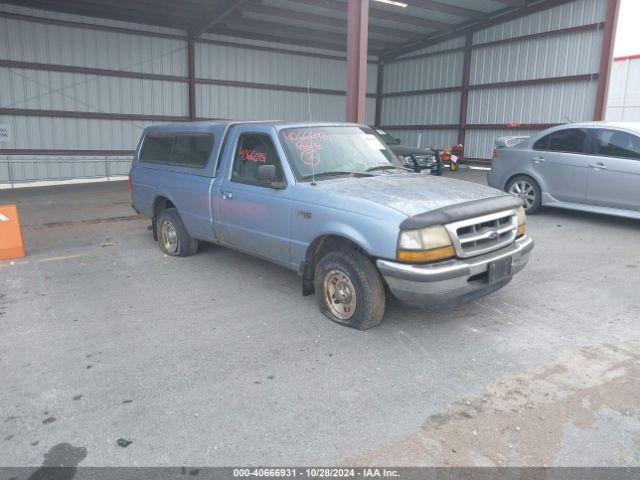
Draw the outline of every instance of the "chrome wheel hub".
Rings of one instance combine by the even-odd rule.
[[[178,239],[177,232],[173,223],[167,220],[163,220],[161,226],[161,240],[166,250],[172,254],[177,252],[179,248],[179,244]]]
[[[528,182],[524,180],[521,180],[514,183],[509,189],[509,193],[521,199],[523,203],[526,210],[530,209],[536,201],[536,195],[534,187]]]
[[[336,317],[342,320],[347,320],[352,317],[355,312],[357,303],[356,290],[351,280],[342,272],[338,270],[332,270],[325,276],[324,283],[324,291],[325,301],[331,313]]]

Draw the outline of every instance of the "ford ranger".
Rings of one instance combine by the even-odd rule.
[[[401,167],[375,131],[366,125],[341,123],[236,122],[222,121],[158,125],[145,129],[135,153],[130,173],[133,208],[151,219],[153,235],[166,255],[187,256],[197,252],[199,241],[211,242],[256,256],[299,272],[303,295],[315,294],[320,310],[332,321],[363,330],[378,325],[383,318],[386,298],[391,295],[405,303],[418,306],[454,304],[486,295],[503,287],[525,266],[534,242],[525,234],[526,222],[520,199],[480,184],[413,173]]]

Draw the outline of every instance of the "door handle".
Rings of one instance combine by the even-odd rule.
[[[222,198],[225,199],[232,199],[233,197],[233,193],[229,191],[222,191]]]
[[[534,157],[533,156],[532,161],[537,164],[544,163],[547,161],[542,157]]]
[[[605,170],[608,168],[602,163],[601,162],[594,164],[590,164],[589,167],[596,170]]]

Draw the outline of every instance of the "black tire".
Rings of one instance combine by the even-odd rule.
[[[510,179],[506,186],[505,191],[522,199],[525,212],[528,215],[537,213],[541,207],[541,190],[537,182],[532,178],[526,175],[519,175],[511,179]],[[533,200],[525,199],[525,194],[523,190],[522,185],[530,186],[534,196]],[[522,193],[517,193],[516,184]]]
[[[170,208],[160,212],[156,220],[158,241],[161,250],[168,255],[185,257],[197,253],[198,249],[198,241],[189,235],[176,209]],[[168,240],[171,236],[171,228],[175,233],[175,246],[173,241]]]
[[[322,257],[316,266],[314,279],[316,299],[321,312],[331,320],[342,325],[361,330],[365,330],[376,326],[380,324],[384,315],[385,307],[385,290],[380,274],[372,262],[364,255],[356,251],[341,250],[331,252]],[[334,278],[341,277],[342,274],[351,282],[347,289],[352,287],[355,292],[355,305],[348,318],[337,316],[333,311],[340,302],[334,296],[333,307],[329,304],[330,301],[325,294],[325,279],[328,286]]]

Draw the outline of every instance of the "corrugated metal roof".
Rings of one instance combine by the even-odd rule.
[[[72,15],[76,21],[84,21],[90,17],[105,18],[117,25],[149,24],[154,26],[148,28],[163,31],[187,31],[193,34],[212,33],[268,41],[274,41],[340,50],[344,50],[346,41],[347,0],[241,0],[237,1],[221,0],[183,0],[177,4],[174,0],[130,0],[125,3],[98,2],[90,0],[3,0],[4,3],[53,11],[58,18],[62,15]],[[526,6],[527,1],[519,5],[501,0],[444,0],[417,2],[407,1],[406,9],[371,0],[369,16],[370,21],[369,51],[374,54],[381,54],[425,39],[430,35],[453,32],[457,28],[480,22],[499,12],[508,12]]]

